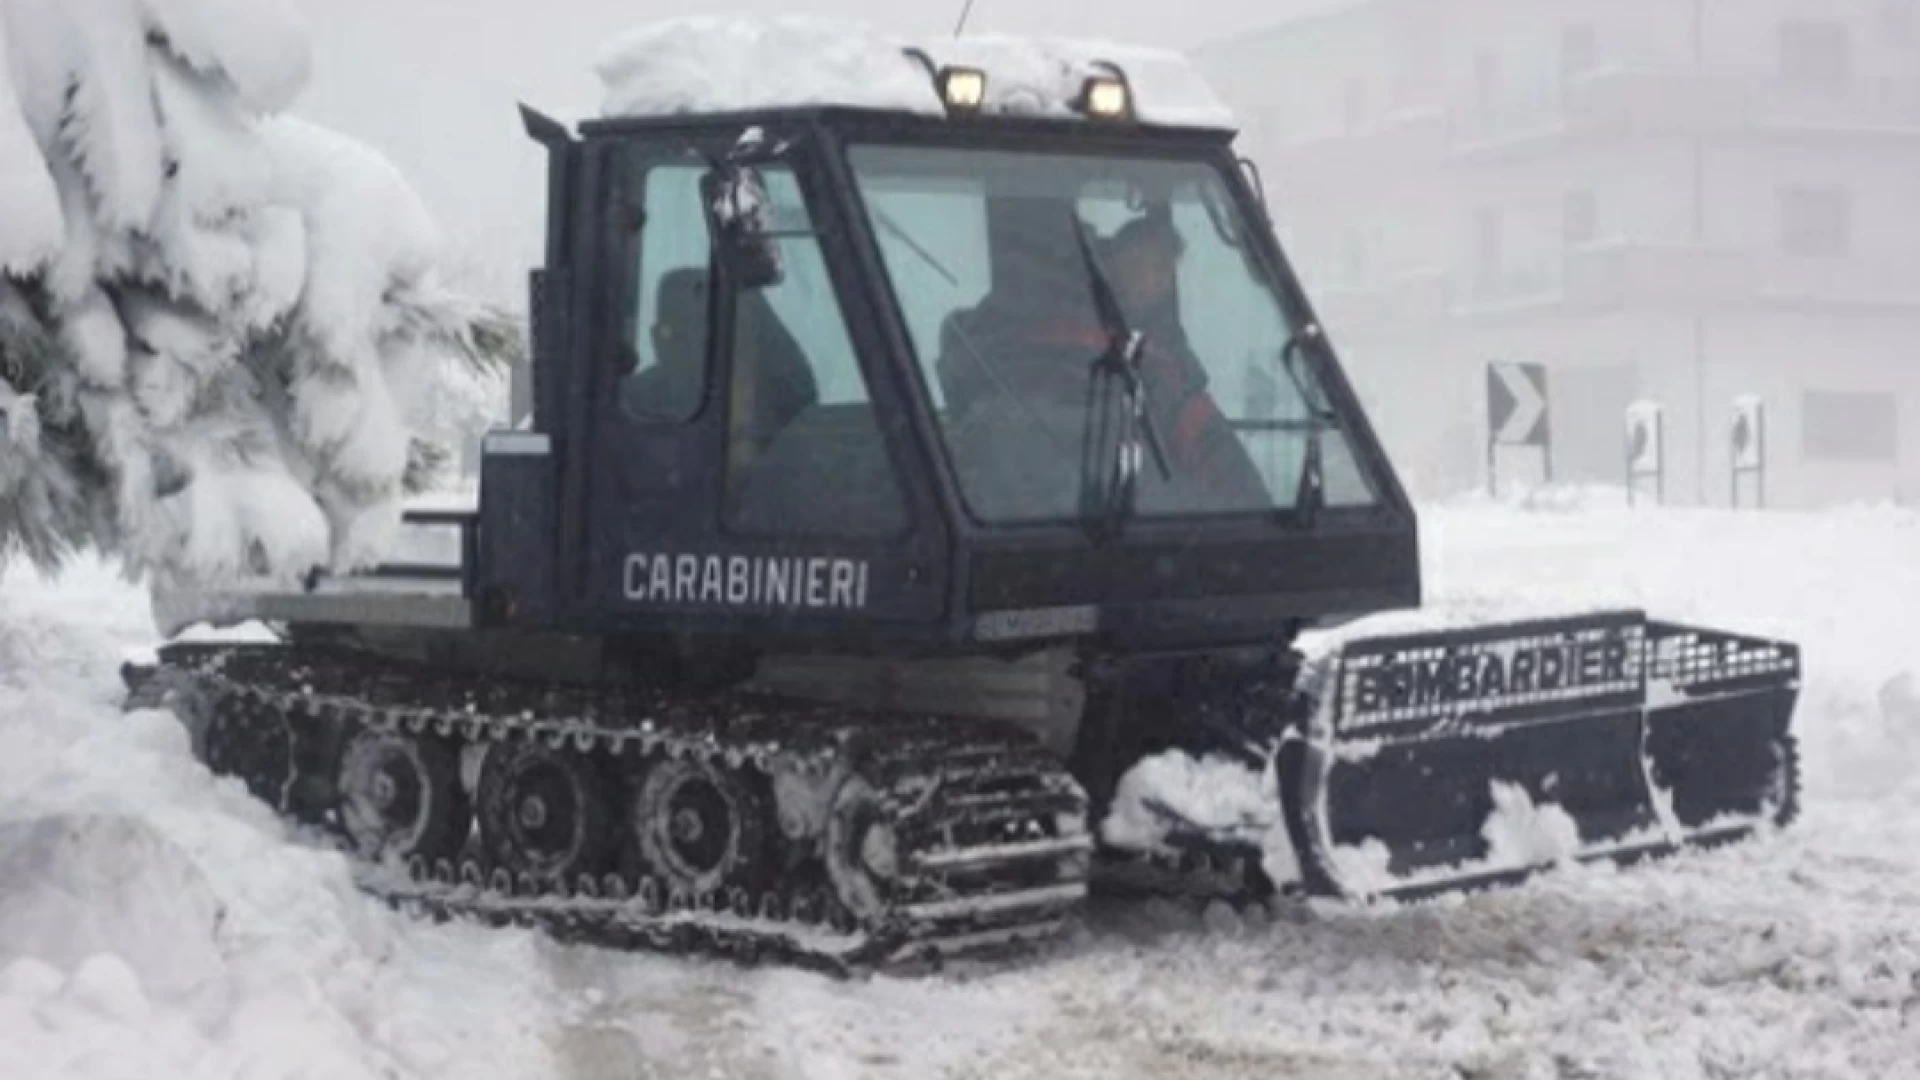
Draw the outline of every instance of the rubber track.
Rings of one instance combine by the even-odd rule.
[[[729,695],[680,700],[656,692],[530,684],[459,676],[373,657],[267,645],[184,645],[162,650],[160,670],[188,676],[218,719],[206,749],[210,760],[273,745],[277,726],[328,725],[345,731],[363,727],[483,743],[527,739],[615,760],[609,773],[639,768],[641,756],[664,754],[768,770],[824,770],[845,763],[872,787],[896,835],[901,865],[919,869],[896,888],[888,911],[862,921],[841,905],[824,883],[698,896],[669,895],[659,880],[614,874],[562,883],[515,878],[472,855],[427,866],[417,856],[405,866],[354,861],[357,885],[409,911],[539,927],[557,938],[611,947],[784,963],[838,974],[935,966],[956,958],[1006,958],[1046,947],[1080,907],[1086,895],[1092,840],[1085,833],[1085,796],[1063,766],[1023,734],[981,721],[879,714]],[[297,815],[299,783],[276,763],[254,762],[248,786],[285,814]],[[1011,828],[1036,833],[1025,848],[1005,835]]]

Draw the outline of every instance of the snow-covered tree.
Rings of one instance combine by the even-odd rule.
[[[451,358],[478,368],[518,361],[520,331],[509,316],[447,288],[437,269],[438,236],[417,195],[387,160],[365,145],[286,115],[310,73],[305,25],[289,0],[0,0],[0,523],[0,544],[45,564],[76,547],[95,546],[162,580],[207,582],[353,568],[378,558],[396,525],[406,481],[426,475],[436,456],[408,427]]]

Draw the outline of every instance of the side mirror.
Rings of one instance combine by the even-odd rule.
[[[718,161],[702,179],[702,194],[707,208],[716,257],[730,285],[738,289],[757,289],[778,285],[783,279],[783,268],[777,241],[771,234],[768,219],[768,197],[764,181],[758,169],[735,161]]]

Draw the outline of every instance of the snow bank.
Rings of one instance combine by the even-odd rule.
[[[223,1048],[176,1009],[153,1002],[134,971],[111,954],[97,954],[69,970],[26,957],[0,968],[0,1076],[57,1076],[77,1079],[142,1077],[148,1080],[193,1080],[248,1076],[248,1064]]]
[[[1847,1080],[1910,1075],[1920,1042],[1920,648],[1903,628],[1920,605],[1920,515],[1879,509],[1817,515],[1598,509],[1548,514],[1485,506],[1432,509],[1424,518],[1431,601],[1437,613],[1644,603],[1661,614],[1787,636],[1807,648],[1808,686],[1798,718],[1809,769],[1804,823],[1764,842],[1632,869],[1564,869],[1517,890],[1362,911],[1318,904],[1221,921],[1126,908],[1099,912],[1086,932],[1040,961],[980,977],[827,981],[808,974],[559,947],[526,933],[404,920],[350,888],[341,862],[190,761],[179,726],[156,712],[116,713],[121,653],[153,642],[143,594],[90,560],[57,582],[17,568],[0,578],[0,1076],[177,1076],[482,1077],[995,1075],[1015,1079],[1068,1075],[1420,1079],[1457,1076],[1694,1080],[1730,1076]],[[1171,757],[1141,767],[1123,802],[1155,787],[1200,824],[1231,827],[1272,820],[1260,775]],[[1539,851],[1558,843],[1551,810],[1513,801],[1489,833]]]
[[[84,813],[36,817],[0,824],[0,956],[31,957],[64,970],[82,965],[93,955],[108,954],[132,969],[148,988],[170,996],[191,999],[217,980],[223,967],[213,940],[223,913],[207,881],[185,852],[147,821],[135,816]]]
[[[1480,833],[1490,846],[1486,861],[1490,868],[1512,868],[1560,863],[1570,860],[1581,848],[1577,823],[1562,807],[1552,804],[1536,804],[1523,786],[1496,781],[1491,788],[1493,808]]]
[[[1107,73],[1099,62],[1119,64],[1134,90],[1137,116],[1143,123],[1231,127],[1233,114],[1183,55],[1169,50],[1101,42],[992,36],[919,41],[891,38],[865,23],[804,16],[771,17],[695,16],[641,26],[617,38],[604,49],[596,67],[604,85],[602,112],[607,117],[632,117],[817,105],[864,107],[938,116],[946,114],[929,70],[904,51],[915,47],[930,56],[935,70],[949,64],[979,67],[988,73],[984,112],[1057,117],[1079,117],[1072,105],[1090,75]]]
[[[123,653],[153,643],[144,595],[100,562],[82,559],[57,583],[16,566],[0,579],[0,1027],[0,1077],[377,1077],[546,1076],[562,1071],[547,1037],[573,1006],[570,994],[552,984],[545,943],[524,932],[429,926],[403,917],[355,890],[343,859],[283,825],[234,780],[216,780],[190,758],[184,728],[161,712],[118,713],[117,665]]]
[[[1144,758],[1120,777],[1108,813],[1100,823],[1101,838],[1108,844],[1132,850],[1167,851],[1170,834],[1204,835],[1252,843],[1262,851],[1262,868],[1276,886],[1300,880],[1298,860],[1282,821],[1276,768],[1271,761],[1260,770],[1221,755],[1194,756],[1175,749]]]
[[[1498,507],[1519,511],[1540,511],[1572,513],[1594,510],[1627,508],[1630,504],[1653,509],[1652,495],[1631,493],[1624,486],[1605,484],[1574,484],[1564,483],[1534,484],[1517,482],[1503,485],[1497,495],[1478,490],[1462,493],[1443,502],[1440,507],[1451,510]]]

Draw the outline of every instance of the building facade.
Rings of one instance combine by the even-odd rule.
[[[1281,233],[1334,339],[1415,493],[1432,498],[1486,484],[1488,361],[1536,362],[1548,369],[1554,479],[1569,482],[1624,483],[1626,409],[1638,400],[1658,403],[1665,423],[1665,492],[1671,503],[1725,505],[1732,497],[1734,399],[1757,396],[1765,410],[1768,505],[1804,507],[1920,497],[1920,0],[1292,0],[1272,29],[1194,51],[1194,57],[1240,114],[1245,152],[1258,166]],[[1502,451],[1501,474],[1537,479],[1539,456]]]

